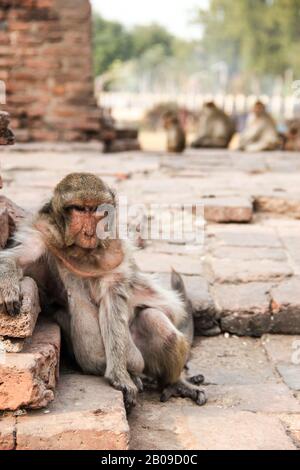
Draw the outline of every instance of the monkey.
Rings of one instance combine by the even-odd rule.
[[[42,306],[60,324],[63,335],[83,373],[104,376],[113,387],[123,392],[125,406],[128,411],[136,404],[137,394],[143,387],[143,376],[156,380],[161,393],[161,400],[165,401],[172,396],[188,397],[201,406],[207,401],[204,391],[194,385],[203,381],[203,376],[188,380],[184,378],[183,371],[190,354],[193,337],[193,321],[181,276],[172,274],[173,290],[164,288],[153,278],[139,270],[134,259],[134,252],[128,241],[121,238],[110,229],[115,224],[118,206],[116,193],[101,179],[91,173],[74,173],[65,177],[55,188],[51,198],[15,235],[15,246],[0,253],[0,310],[10,315],[18,315],[22,301],[20,294],[20,281],[24,275],[31,276],[38,284]]]
[[[284,150],[291,151],[300,151],[300,120],[298,119],[293,119],[287,122],[287,124],[288,130],[284,137]]]
[[[257,101],[254,106],[248,118],[244,131],[241,133],[238,146],[238,150],[243,150],[251,152],[268,151],[279,149],[281,144],[280,136],[277,131],[275,122],[271,116],[266,110],[265,106],[261,101]]]
[[[185,132],[183,128],[177,115],[170,111],[165,113],[163,117],[164,127],[166,131],[167,135],[167,151],[174,153],[181,153],[185,150],[186,144],[186,137]]]
[[[219,108],[212,102],[206,102],[204,105],[199,117],[198,126],[198,135],[194,142],[191,145],[192,148],[227,148],[235,132],[235,125],[228,115]]]
[[[15,142],[15,137],[12,131],[9,126],[10,119],[8,113],[3,111],[0,111],[0,145],[13,145]]]

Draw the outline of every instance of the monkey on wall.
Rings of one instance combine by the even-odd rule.
[[[195,140],[191,145],[194,148],[227,148],[235,132],[235,127],[233,122],[228,115],[219,108],[212,102],[209,102],[204,104],[203,108],[200,114],[198,122],[198,134]]]
[[[252,111],[249,116],[244,131],[241,133],[238,146],[238,150],[243,150],[251,152],[255,152],[273,150],[279,149],[281,144],[281,140],[276,128],[275,122],[271,116],[266,110],[265,106],[261,101],[257,101],[254,106]]]
[[[12,315],[18,315],[20,308],[20,281],[23,275],[30,275],[38,284],[43,308],[54,315],[78,364],[85,373],[105,376],[113,387],[123,392],[125,404],[128,409],[135,404],[138,391],[142,389],[142,375],[156,380],[162,392],[161,400],[166,400],[172,396],[189,397],[199,405],[206,403],[205,393],[197,387],[203,380],[203,376],[196,376],[190,382],[183,377],[182,372],[189,357],[193,335],[193,322],[181,277],[173,272],[172,279],[174,291],[165,289],[137,268],[132,251],[127,241],[114,237],[99,237],[99,230],[105,232],[108,210],[117,208],[116,195],[100,178],[88,173],[75,173],[67,176],[55,188],[52,199],[40,209],[32,221],[18,231],[16,238],[17,246],[0,254],[0,310]]]
[[[186,137],[185,132],[183,128],[177,115],[173,112],[169,111],[164,114],[163,119],[164,127],[166,131],[167,137],[167,151],[174,153],[181,153],[185,150],[186,146]]]

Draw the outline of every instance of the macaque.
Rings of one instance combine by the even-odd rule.
[[[266,110],[265,106],[261,101],[257,101],[254,106],[252,112],[249,116],[244,131],[241,133],[239,141],[238,149],[252,152],[267,151],[279,149],[281,144],[280,136],[277,131],[275,122],[271,116]]]
[[[288,130],[285,136],[284,149],[284,150],[291,151],[300,151],[300,120],[298,119],[292,119],[294,120],[290,120],[287,124],[288,126]]]
[[[190,145],[194,148],[227,148],[235,132],[235,127],[233,122],[227,114],[220,109],[212,102],[209,102],[204,105],[199,117],[198,126],[198,134],[196,140]]]
[[[185,132],[182,126],[178,117],[175,113],[171,112],[166,112],[163,118],[164,125],[167,135],[167,151],[174,153],[181,153],[185,150],[186,144],[186,137]]]
[[[115,126],[115,121],[112,116],[112,112],[110,108],[106,109],[107,108],[101,108],[100,124],[101,126],[101,138],[103,142],[104,146],[103,151],[104,153],[108,153],[112,150],[113,144],[117,136]]]
[[[117,216],[116,194],[99,178],[89,173],[75,173],[67,176],[57,185],[50,201],[43,206],[31,221],[16,233],[16,246],[0,254],[0,310],[10,315],[18,315],[22,300],[20,296],[20,281],[25,274],[35,279],[39,287],[43,310],[52,314],[61,327],[66,340],[78,364],[84,373],[105,376],[112,386],[123,392],[125,405],[128,410],[136,403],[137,394],[142,388],[142,377],[156,380],[162,392],[161,400],[165,401],[172,396],[189,397],[199,405],[203,405],[206,400],[205,393],[195,385],[203,382],[203,376],[199,375],[189,380],[183,377],[182,372],[189,357],[193,336],[193,319],[181,277],[174,272],[172,276],[173,290],[165,289],[151,277],[141,272],[135,263],[132,250],[128,242],[119,238],[111,231],[112,222]]]

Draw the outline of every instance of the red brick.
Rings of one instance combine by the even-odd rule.
[[[17,450],[127,450],[129,443],[129,431],[124,408],[122,394],[112,388],[102,378],[75,374],[61,376],[55,400],[48,408],[46,414],[42,412],[29,413],[25,416],[21,416],[18,420],[17,429]]]
[[[0,335],[15,338],[24,338],[29,337],[32,335],[40,310],[38,289],[34,281],[30,277],[25,277],[21,282],[21,290],[23,298],[20,314],[15,316],[11,316],[5,313],[0,313]]]
[[[54,392],[58,376],[59,359],[60,351],[60,331],[58,325],[44,320],[39,322],[32,338],[25,346],[22,353],[6,353],[5,358],[0,365],[0,410],[15,410],[19,408],[30,408],[37,409],[48,405],[54,398]]]

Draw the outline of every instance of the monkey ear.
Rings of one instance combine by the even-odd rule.
[[[47,202],[46,202],[39,211],[40,214],[44,214],[48,215],[53,212],[52,205],[52,200],[51,200]]]

